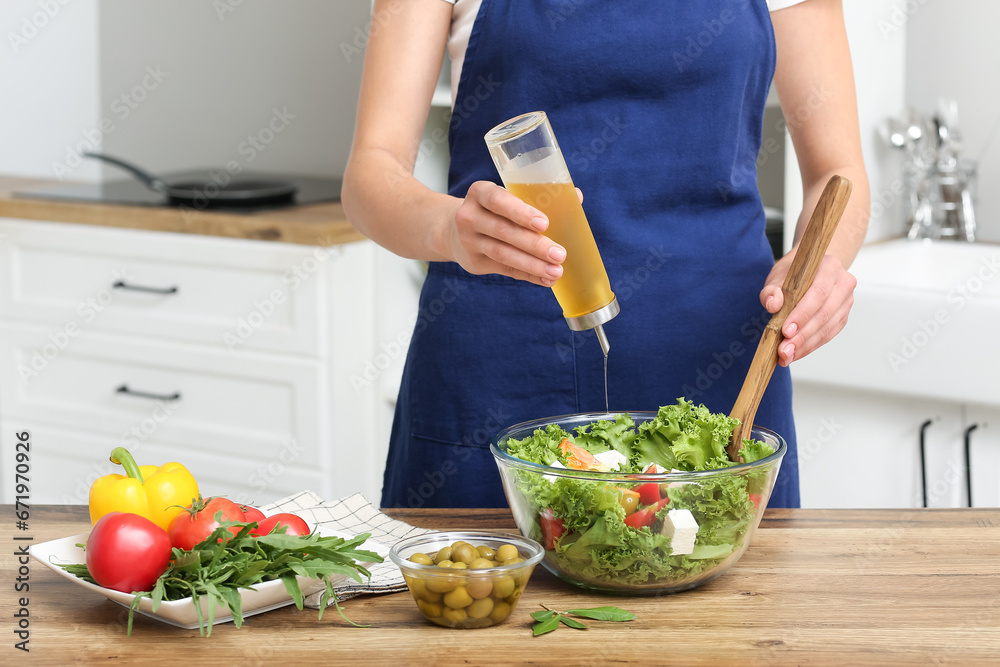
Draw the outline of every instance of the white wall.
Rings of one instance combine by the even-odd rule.
[[[900,157],[888,148],[878,135],[877,126],[886,116],[898,114],[904,104],[906,30],[902,29],[885,32],[880,25],[892,16],[893,8],[904,0],[844,0],[844,15],[851,51],[858,102],[862,150],[872,193],[872,215],[866,240],[870,242],[901,235],[902,228],[899,196],[892,194],[894,186],[899,191]],[[786,137],[786,173],[785,196],[786,244],[789,248],[798,214],[802,207],[801,176],[794,158],[792,142]]]
[[[346,164],[353,128],[366,30],[370,12],[369,0],[241,0],[101,0],[6,0],[0,7],[0,27],[5,35],[18,32],[25,16],[44,15],[40,6],[53,6],[56,14],[18,52],[2,59],[0,90],[17,92],[0,107],[0,172],[91,181],[101,174],[93,165],[67,162],[67,153],[94,146],[92,138],[102,135],[104,151],[131,159],[153,171],[222,166],[235,159],[243,168],[318,175],[339,175]],[[107,168],[104,175],[120,179],[122,173]],[[247,140],[257,135],[258,149]]]
[[[996,33],[1000,20],[1000,3],[995,0],[921,0],[918,10],[904,16],[908,35],[907,57],[906,102],[918,109],[929,112],[935,110],[938,97],[957,99],[960,124],[963,132],[966,157],[981,160],[977,214],[982,239],[1000,243],[1000,135],[1000,49]]]
[[[0,49],[0,89],[4,101],[0,105],[0,173],[51,177],[53,162],[65,161],[67,152],[82,142],[87,143],[85,133],[93,133],[99,126],[98,8],[96,0],[74,0],[63,5],[55,0],[4,0],[0,7],[0,35],[4,36]],[[86,165],[75,174],[81,179],[92,180],[100,173],[94,165]]]

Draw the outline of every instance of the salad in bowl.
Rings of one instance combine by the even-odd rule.
[[[741,462],[732,462],[725,451],[737,421],[680,398],[677,403],[652,412],[576,414],[531,421],[509,427],[496,436],[490,446],[500,471],[506,495],[520,532],[544,545],[543,566],[566,581],[591,590],[642,595],[669,593],[693,588],[719,576],[743,555],[763,513],[787,448],[781,435],[755,426],[740,451]]]

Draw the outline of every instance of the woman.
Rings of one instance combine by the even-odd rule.
[[[730,412],[764,322],[782,306],[781,285],[795,251],[773,263],[755,178],[764,106],[772,75],[800,162],[806,204],[797,228],[800,234],[828,178],[835,172],[854,181],[852,200],[811,289],[785,321],[778,368],[755,419],[782,434],[791,444],[770,504],[798,506],[798,478],[788,365],[830,340],[846,323],[856,283],[847,270],[864,238],[870,196],[861,156],[853,78],[840,0],[785,0],[771,13],[764,0],[689,2],[496,0],[379,0],[374,11],[384,19],[368,44],[354,144],[342,193],[348,217],[358,229],[394,253],[431,262],[397,405],[383,489],[382,506],[505,506],[498,474],[488,449],[490,437],[501,427],[529,419],[604,408],[603,357],[592,332],[570,332],[549,288],[561,274],[566,251],[545,237],[546,217],[502,188],[482,137],[492,126],[534,109],[547,111],[578,189],[622,310],[605,328],[612,345],[608,375],[611,410],[650,410],[684,396],[717,412]],[[449,195],[431,192],[412,177],[412,169],[446,42],[459,71],[450,135]]]

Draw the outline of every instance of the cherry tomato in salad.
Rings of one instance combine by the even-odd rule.
[[[244,514],[236,503],[225,498],[216,497],[205,500],[200,499],[189,506],[171,522],[169,531],[170,540],[174,547],[189,550],[193,549],[197,544],[205,540],[221,524],[216,518],[217,513],[222,521],[240,523],[245,523]],[[232,526],[227,530],[234,535],[239,532],[240,527]]]
[[[546,508],[539,514],[539,521],[543,538],[543,545],[546,550],[551,550],[555,548],[556,540],[566,533],[564,520],[555,516],[554,512],[550,509]]]
[[[762,494],[750,493],[749,497],[755,509],[759,509],[762,499]]]
[[[624,521],[626,525],[636,529],[640,529],[652,525],[658,512],[670,502],[669,498],[664,498],[655,503],[626,517]]]
[[[644,505],[652,505],[660,501],[661,499],[659,484],[654,482],[644,484],[640,485],[634,489],[639,495],[640,502]]]
[[[100,586],[123,592],[149,591],[169,565],[172,550],[170,538],[163,529],[144,517],[132,513],[108,512],[95,524],[86,543],[85,560],[89,573]]]
[[[251,529],[251,535],[260,536],[268,535],[279,526],[285,526],[285,535],[301,536],[310,534],[310,530],[308,525],[302,518],[290,513],[279,513],[266,518],[258,522],[257,528]]]

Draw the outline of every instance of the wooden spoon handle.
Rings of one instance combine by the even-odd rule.
[[[731,413],[740,423],[735,429],[727,451],[732,461],[740,461],[738,454],[744,438],[749,436],[757,409],[778,361],[778,347],[783,339],[781,329],[788,315],[810,287],[827,250],[848,202],[853,186],[849,180],[835,175],[828,182],[809,221],[782,286],[784,298],[782,308],[772,316],[763,333],[744,382]]]

